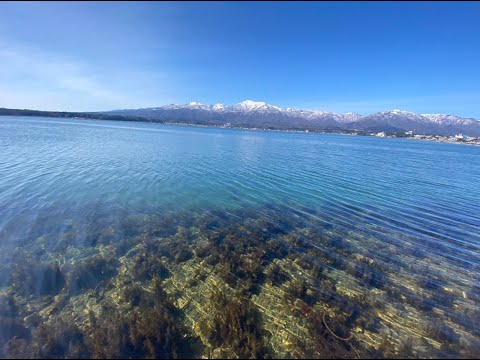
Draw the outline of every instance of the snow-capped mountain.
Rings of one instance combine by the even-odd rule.
[[[412,121],[422,121],[422,119],[421,115],[412,112],[395,109],[396,110],[388,110],[383,112],[377,113],[380,115],[386,118],[395,118],[399,117],[408,119]]]
[[[221,111],[225,109],[225,106],[222,104],[219,103],[212,105],[211,108],[213,111]]]
[[[334,117],[341,121],[345,122],[354,121],[360,117],[361,115],[353,113],[348,113],[342,114],[327,112],[319,110],[302,110],[291,108],[283,108],[263,102],[258,102],[250,100],[247,100],[231,106],[226,106],[223,104],[219,103],[212,105],[204,105],[198,102],[191,102],[184,105],[175,104],[171,104],[160,107],[153,108],[137,109],[140,110],[155,110],[153,111],[162,110],[197,109],[213,111],[242,112],[271,112],[276,113],[283,112],[310,119],[317,117],[330,116]],[[129,110],[120,110],[123,111],[131,111]]]
[[[332,130],[351,129],[374,131],[412,131],[419,134],[453,135],[457,133],[463,133],[467,135],[480,136],[480,121],[446,114],[419,114],[407,111],[395,109],[367,115],[362,115],[350,112],[346,113],[336,113],[319,110],[306,110],[291,108],[283,108],[263,102],[246,100],[237,104],[229,106],[219,103],[212,105],[205,105],[198,102],[191,102],[183,105],[173,104],[153,108],[109,111],[108,114],[128,115],[144,117],[153,121],[194,123],[209,125],[218,125],[229,124],[233,126],[270,128],[279,129],[308,129],[313,130],[328,129]]]
[[[205,105],[200,104],[202,103],[196,102],[191,102],[186,105],[189,108],[204,109],[205,107]]]
[[[230,110],[237,111],[244,111],[248,112],[255,111],[273,111],[273,112],[277,111],[281,111],[282,109],[276,106],[271,105],[264,102],[257,102],[249,100],[245,100],[245,101],[239,103],[231,107]]]
[[[341,119],[342,117],[343,122],[353,122],[357,120],[361,117],[361,115],[356,113],[350,112],[345,113],[341,114]]]
[[[473,124],[478,120],[476,120],[472,118],[462,118],[454,115],[440,114],[422,114],[422,116],[430,121],[438,124],[447,125],[469,125]]]
[[[390,111],[379,112],[374,114],[363,116],[353,122],[348,124],[349,127],[359,129],[371,131],[412,131],[419,134],[453,135],[459,133],[463,133],[475,136],[480,136],[480,121],[473,119],[467,119],[452,115],[438,114],[419,114],[411,112],[399,110],[388,110]]]

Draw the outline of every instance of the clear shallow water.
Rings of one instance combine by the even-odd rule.
[[[128,262],[152,241],[170,275],[160,279],[169,299],[182,314],[170,315],[193,332],[195,355],[227,356],[255,354],[242,348],[224,346],[233,335],[222,335],[221,339],[202,338],[206,330],[195,329],[195,316],[202,308],[180,307],[184,298],[201,295],[195,289],[209,290],[209,281],[224,271],[225,261],[208,264],[210,276],[182,292],[176,285],[192,267],[207,268],[197,250],[210,240],[216,255],[238,245],[239,260],[251,255],[253,247],[268,254],[270,241],[284,247],[288,255],[262,256],[261,267],[249,281],[259,285],[253,290],[232,296],[258,312],[257,330],[236,337],[253,336],[263,348],[261,356],[303,356],[323,354],[377,356],[470,356],[479,352],[479,327],[468,320],[479,315],[480,213],[480,148],[409,140],[335,135],[249,131],[171,126],[144,123],[36,118],[2,117],[0,121],[0,239],[4,303],[15,302],[15,310],[3,310],[2,316],[10,322],[1,329],[0,343],[8,354],[12,352],[11,335],[25,328],[25,343],[39,342],[39,324],[54,324],[74,307],[90,308],[85,296],[94,291],[96,317],[100,318],[109,312],[101,310],[131,283],[148,288],[150,279],[135,278]],[[287,316],[284,309],[304,301],[294,319],[313,339],[334,343],[334,348],[312,348],[308,343],[296,343],[302,332],[284,329],[285,335],[273,335],[262,302],[273,304],[278,300],[277,316]],[[98,256],[111,261],[109,276],[90,275],[95,279],[71,293],[76,264]],[[56,266],[52,275],[38,277],[18,270],[25,258],[42,266]],[[239,289],[252,273],[234,273],[244,262],[229,269],[237,277],[224,279],[225,293]],[[80,309],[72,320],[86,337],[92,335],[92,321],[82,318]],[[287,277],[279,282],[268,280],[274,266],[281,266]],[[190,255],[175,259],[175,245],[157,248],[180,241]],[[295,281],[304,281],[309,294],[291,290]],[[360,321],[362,317],[379,319],[377,325],[368,327]],[[369,298],[373,304],[356,309],[361,295]],[[47,305],[56,307],[52,314],[40,313]],[[337,340],[335,330],[342,337],[353,336],[349,341]],[[37,313],[37,322],[21,320]],[[87,357],[97,354],[85,344]],[[59,284],[44,289],[45,280]],[[142,263],[156,252],[143,254]],[[133,309],[125,307],[122,314],[129,314]],[[337,329],[326,328],[329,320]],[[97,284],[105,289],[100,297]],[[39,351],[38,356],[53,356]],[[128,281],[120,277],[130,273]],[[33,282],[27,290],[23,284]]]

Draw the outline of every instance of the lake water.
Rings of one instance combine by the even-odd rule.
[[[471,357],[480,355],[480,147],[360,136],[253,131],[175,126],[147,123],[15,117],[0,117],[0,356],[61,357],[188,357],[310,357]]]

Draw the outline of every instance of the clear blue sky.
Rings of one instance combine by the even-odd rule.
[[[424,113],[447,113],[480,118],[480,2],[331,2],[223,3],[219,2],[189,3],[90,2],[34,3],[1,2],[0,7],[0,107],[87,111],[160,106],[169,103],[199,102],[232,104],[248,99],[267,102],[280,106],[347,112],[368,113],[390,109],[401,109]]]

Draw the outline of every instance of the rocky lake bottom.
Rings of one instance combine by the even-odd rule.
[[[134,215],[125,215],[121,222],[112,222],[112,212],[85,222],[65,221],[60,237],[55,220],[39,220],[34,230],[38,236],[22,245],[1,251],[0,327],[1,357],[63,358],[67,357],[122,358],[135,357],[271,358],[312,357],[320,358],[449,357],[476,357],[480,349],[480,294],[478,265],[450,260],[409,245],[409,236],[403,236],[402,246],[388,240],[392,234],[376,232],[375,225],[366,226],[365,231],[345,232],[333,222],[306,221],[299,210],[266,205],[262,207],[226,212],[176,213],[166,210],[143,209]],[[457,281],[459,273],[472,281]]]

